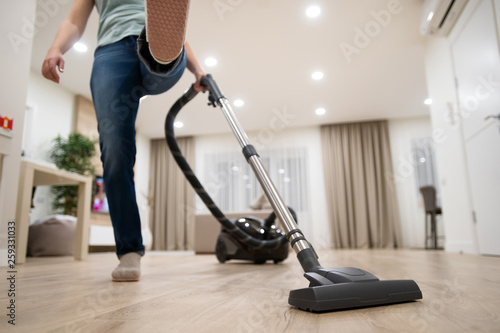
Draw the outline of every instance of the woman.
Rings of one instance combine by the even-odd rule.
[[[185,27],[189,0],[146,0],[148,18],[146,21],[144,0],[74,0],[71,11],[59,28],[42,66],[42,74],[46,78],[59,84],[60,77],[57,68],[61,74],[64,70],[63,56],[82,35],[95,4],[100,16],[98,38],[98,46],[95,52],[91,81],[92,97],[97,118],[105,185],[116,244],[116,252],[120,261],[118,266],[112,273],[112,280],[117,281],[138,281],[140,276],[140,258],[144,255],[139,214],[135,195],[134,174],[133,170],[136,150],[135,141],[135,122],[140,100],[143,96],[158,94],[168,91],[180,78],[186,67],[195,75],[194,88],[201,92],[200,80],[205,74],[195,57],[188,43],[184,43]],[[164,21],[173,22],[176,29],[166,32]],[[147,31],[152,31],[151,37],[146,41]],[[168,45],[167,51],[157,46]]]

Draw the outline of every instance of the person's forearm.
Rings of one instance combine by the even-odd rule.
[[[194,89],[199,92],[204,90],[206,87],[201,86],[201,82],[202,78],[207,74],[205,72],[197,60],[188,42],[185,43],[186,61],[186,66],[190,72],[191,71],[194,75],[197,81],[193,84]]]
[[[59,28],[52,44],[48,50],[55,50],[59,51],[63,54],[69,50],[75,42],[79,40],[83,34],[85,30],[88,19],[94,6],[94,0],[75,0],[70,12]]]
[[[54,50],[58,51],[62,54],[66,53],[73,45],[75,43],[80,39],[83,33],[79,30],[77,26],[68,21],[64,21],[59,28],[57,32],[53,42],[48,50]]]
[[[204,75],[205,73],[203,69],[197,60],[188,42],[185,43],[186,59],[187,61],[186,66],[190,72],[192,72],[195,76],[200,75]]]
[[[81,38],[85,29],[88,20],[94,6],[94,0],[74,0],[70,12],[59,28],[52,44],[49,49],[42,65],[42,75],[46,78],[56,83],[59,83],[60,77],[57,70],[61,73],[64,71],[64,61],[63,54],[68,51],[77,40]]]

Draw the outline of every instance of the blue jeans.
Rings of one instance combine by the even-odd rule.
[[[138,58],[137,51],[137,36],[129,36],[116,43],[100,47],[96,50],[94,60],[91,79],[91,91],[98,124],[99,140],[101,151],[101,159],[104,171],[103,177],[113,227],[116,246],[116,252],[118,256],[131,252],[144,253],[144,246],[142,240],[140,216],[136,200],[134,177],[134,168],[136,154],[135,129],[135,123],[141,97],[163,93],[170,89],[182,77],[186,64],[186,57],[184,49],[182,55],[183,59],[178,66],[165,76],[161,76],[151,73]]]

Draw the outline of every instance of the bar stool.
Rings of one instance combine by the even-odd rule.
[[[424,200],[425,216],[425,227],[426,231],[425,240],[425,248],[428,249],[428,244],[430,239],[431,243],[432,249],[438,249],[437,241],[438,237],[437,235],[436,220],[436,215],[442,215],[442,209],[436,205],[436,191],[434,186],[425,186],[420,188],[420,191],[422,195]],[[430,216],[430,235],[428,228],[428,216]]]

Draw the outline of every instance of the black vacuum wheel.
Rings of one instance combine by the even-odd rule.
[[[225,242],[223,240],[219,239],[216,245],[216,256],[218,260],[220,263],[224,263],[227,259],[227,250]]]

